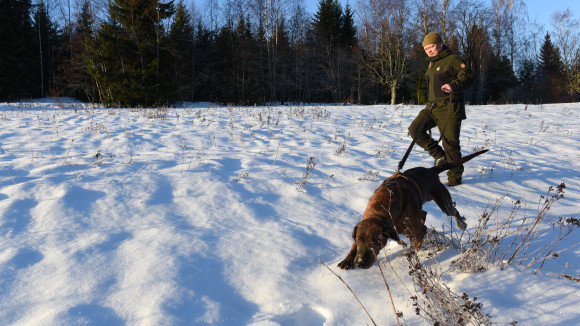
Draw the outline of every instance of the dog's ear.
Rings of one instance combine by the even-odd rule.
[[[356,236],[358,225],[356,225],[353,230],[352,237],[354,239],[356,239]]]
[[[399,239],[398,238],[398,236],[394,229],[389,227],[386,227],[382,228],[382,233],[381,235],[385,238],[389,238],[395,240]]]

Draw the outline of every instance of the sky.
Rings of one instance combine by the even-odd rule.
[[[569,8],[572,12],[575,19],[580,20],[580,1],[576,0],[552,0],[548,1],[544,0],[526,0],[525,2],[528,8],[528,13],[530,20],[537,20],[539,24],[543,24],[545,28],[550,29],[552,22],[552,16],[555,12],[559,11],[563,11]]]
[[[548,1],[544,0],[524,0],[528,8],[528,13],[531,21],[536,19],[539,24],[544,25],[544,28],[550,29],[551,21],[551,17],[554,12],[564,10],[567,8],[571,9],[574,17],[578,20],[580,20],[580,1],[576,0],[552,0]],[[319,0],[305,0],[305,4],[308,12],[315,13],[318,7]],[[343,5],[346,5],[347,1],[354,7],[357,0],[340,0]],[[491,3],[491,0],[486,0],[490,3]]]

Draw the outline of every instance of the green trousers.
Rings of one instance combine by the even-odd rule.
[[[461,158],[460,137],[461,124],[463,119],[459,118],[456,113],[458,112],[457,103],[449,103],[445,105],[435,108],[429,116],[429,109],[426,108],[420,111],[418,115],[411,124],[408,129],[411,136],[416,139],[416,143],[430,154],[435,159],[445,156],[448,163]],[[448,171],[447,174],[449,181],[461,181],[462,176],[464,169],[463,164]],[[437,126],[442,139],[442,147],[431,136],[428,131]],[[426,120],[425,126],[421,129],[421,127]],[[451,111],[448,109],[452,105]]]

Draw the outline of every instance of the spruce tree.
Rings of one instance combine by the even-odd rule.
[[[108,20],[100,26],[95,38],[90,46],[89,67],[89,72],[94,78],[99,89],[101,99],[105,105],[140,106],[147,106],[166,105],[174,101],[176,97],[173,74],[170,63],[173,59],[169,49],[169,44],[163,23],[173,15],[174,9],[172,2],[164,3],[158,0],[115,0],[110,3],[108,10]]]
[[[91,7],[91,0],[82,0],[80,10],[75,16],[73,21],[65,27],[65,32],[62,34],[67,36],[62,38],[58,60],[57,73],[55,81],[55,86],[57,90],[57,95],[67,96],[86,101],[93,102],[98,101],[96,85],[92,76],[88,73],[87,66],[89,62],[87,48],[93,37],[93,29],[94,19]]]
[[[91,42],[94,36],[93,26],[95,18],[92,13],[90,0],[83,0],[79,14],[73,27],[73,35],[70,46],[72,51],[69,67],[70,76],[69,83],[65,85],[73,97],[94,102],[97,98],[97,89],[92,77],[88,72],[85,60],[88,54],[87,49]]]
[[[357,40],[356,36],[357,32],[354,24],[354,20],[353,16],[354,14],[350,7],[351,6],[347,3],[344,11],[341,28],[342,44],[349,48],[356,46]]]
[[[537,99],[537,95],[535,91],[536,85],[538,79],[536,71],[536,66],[533,60],[529,59],[524,59],[521,64],[518,70],[518,78],[520,85],[520,90],[516,99],[519,102],[531,103],[535,103]]]
[[[339,44],[343,41],[343,35],[342,31],[343,23],[343,12],[338,0],[320,0],[318,6],[318,10],[314,17],[313,25],[316,36],[320,43],[328,43],[333,46]]]
[[[193,60],[193,68],[195,72],[194,76],[193,85],[194,92],[193,96],[193,100],[198,101],[215,101],[216,99],[214,91],[216,85],[215,82],[216,78],[213,69],[216,56],[215,33],[204,27],[199,20],[195,32]]]
[[[539,76],[538,92],[543,102],[548,103],[554,103],[562,101],[563,91],[563,86],[565,83],[565,78],[562,61],[559,50],[551,41],[549,33],[546,33],[545,40],[540,50],[539,67],[538,66]]]
[[[38,59],[37,61],[39,51],[34,45],[34,32],[32,27],[31,12],[32,6],[30,0],[0,0],[0,100],[15,100],[23,97],[40,96],[40,89]]]
[[[175,83],[178,88],[178,93],[177,95],[179,100],[188,100],[193,101],[195,92],[194,85],[195,68],[194,53],[194,30],[191,17],[182,1],[177,6],[171,27],[169,37],[174,58],[172,66],[174,71]]]
[[[43,97],[49,95],[50,91],[53,90],[53,82],[56,75],[56,55],[55,51],[59,41],[59,34],[54,23],[52,22],[46,7],[42,0],[36,7],[34,15],[33,31],[38,55],[37,58],[37,65],[39,66],[40,72],[37,79],[39,83],[40,95]]]
[[[518,85],[518,81],[511,67],[513,67],[506,55],[499,58],[492,54],[489,61],[486,73],[487,78],[486,78],[484,86],[485,96],[486,100],[493,103],[504,103],[510,101],[509,94],[509,90],[517,86]]]
[[[356,78],[356,71],[354,54],[351,50],[356,44],[356,36],[352,13],[348,5],[345,13],[337,0],[320,0],[308,38],[311,55],[310,61],[313,67],[309,72],[312,76],[312,81],[318,93],[314,95],[313,100],[325,102],[340,102],[352,99],[353,92],[350,86]]]

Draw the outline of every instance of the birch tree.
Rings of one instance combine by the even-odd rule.
[[[456,10],[454,14],[454,19],[456,26],[456,35],[458,46],[467,65],[472,71],[477,78],[470,90],[472,95],[470,100],[474,103],[482,103],[482,94],[486,55],[489,51],[488,32],[487,34],[491,19],[491,14],[489,10],[482,2],[467,0],[463,0],[457,6],[463,10]]]
[[[410,16],[407,0],[363,0],[361,6],[362,28],[360,42],[366,53],[364,60],[365,65],[378,83],[385,85],[389,88],[391,97],[391,104],[396,104],[397,90],[408,75],[407,66],[411,50],[411,43],[415,38],[409,26]]]
[[[571,10],[567,9],[567,10],[557,12],[552,16],[553,26],[555,30],[555,43],[560,50],[564,71],[567,81],[566,90],[569,95],[573,95],[576,93],[580,93],[580,24],[578,20],[573,19]]]

